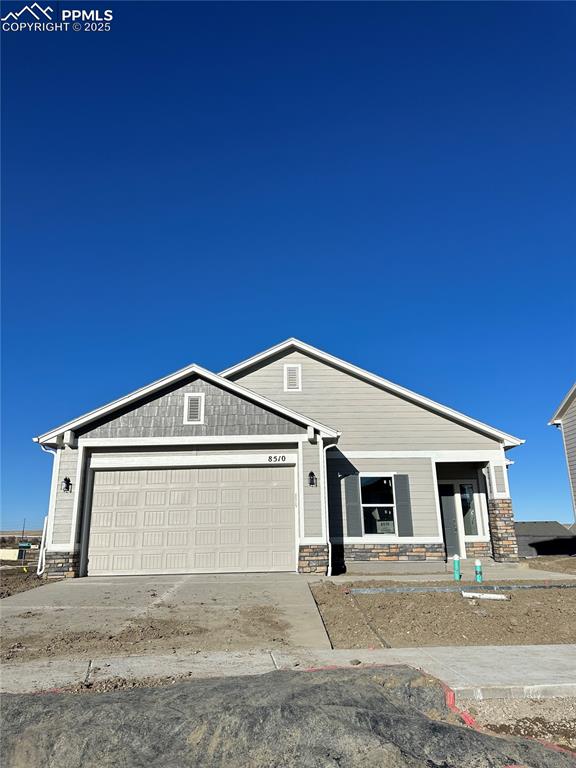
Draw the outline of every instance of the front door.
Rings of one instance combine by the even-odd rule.
[[[454,485],[450,483],[438,485],[445,545],[448,557],[453,557],[454,555],[465,556],[465,547],[461,546],[460,528],[458,522],[458,513],[454,491]]]
[[[448,557],[458,554],[462,559],[466,558],[465,537],[470,536],[476,536],[480,533],[477,506],[478,487],[475,480],[466,481],[448,481],[438,484],[445,542]]]

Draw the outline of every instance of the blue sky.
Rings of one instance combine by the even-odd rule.
[[[521,519],[572,519],[561,436],[546,423],[573,381],[576,361],[574,194],[576,60],[574,50],[576,5],[568,3],[285,4],[77,3],[73,7],[114,8],[111,33],[3,33],[3,526],[40,525],[47,508],[51,458],[31,442],[31,437],[193,361],[217,371],[289,336],[295,336],[528,441],[514,452],[511,479],[516,516]],[[3,13],[21,5],[3,2]]]

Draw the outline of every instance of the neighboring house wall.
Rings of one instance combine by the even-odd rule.
[[[562,429],[571,490],[572,496],[573,508],[576,514],[576,399],[574,399],[562,417]]]
[[[90,425],[85,431],[79,430],[77,435],[88,438],[175,437],[223,436],[281,434],[300,434],[306,431],[302,426],[249,401],[199,378],[152,398],[144,404],[132,409],[128,408],[123,414],[110,416],[98,426]],[[183,423],[186,393],[205,393],[204,424],[196,425]]]
[[[499,450],[502,445],[495,440],[377,387],[350,374],[300,352],[293,351],[267,360],[258,367],[240,372],[230,378],[252,390],[342,432],[338,446],[343,450],[409,450],[476,449]],[[302,392],[284,392],[284,364],[300,364],[302,368]]]

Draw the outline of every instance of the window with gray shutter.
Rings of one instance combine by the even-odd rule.
[[[204,424],[204,393],[189,393],[185,395],[184,417],[183,424]]]
[[[302,381],[301,364],[286,364],[284,367],[284,391],[302,391]]]

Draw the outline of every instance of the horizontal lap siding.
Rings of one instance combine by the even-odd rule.
[[[52,538],[52,545],[68,545],[72,537],[71,527],[72,523],[74,500],[79,491],[77,481],[77,469],[78,453],[77,449],[67,447],[59,450],[60,462],[57,485],[55,491],[54,520]],[[64,493],[60,487],[65,477],[69,477],[72,483],[72,493]]]
[[[235,379],[244,386],[342,432],[338,446],[343,450],[386,450],[499,449],[499,443],[483,435],[333,367],[299,352],[291,352],[247,372],[238,374]],[[302,392],[283,392],[283,372],[285,363],[296,363],[302,365]]]
[[[78,432],[79,436],[90,438],[179,437],[296,434],[306,433],[306,428],[258,405],[201,379],[196,379],[119,415],[113,415],[100,425]],[[184,424],[185,396],[189,393],[205,393],[204,424],[198,425]]]
[[[568,469],[573,499],[574,508],[576,509],[576,398],[568,408],[562,419],[562,427],[565,446]]]
[[[304,536],[309,537],[320,537],[322,534],[322,510],[321,499],[322,493],[319,446],[317,444],[303,443],[303,470],[304,531]],[[311,470],[317,478],[317,486],[309,486],[308,477]]]
[[[417,459],[361,459],[347,460],[333,459],[328,461],[331,528],[332,532],[340,530],[346,531],[345,491],[343,479],[337,475],[348,475],[355,470],[359,472],[376,472],[380,473],[391,472],[408,475],[409,481],[411,508],[413,528],[413,536],[434,537],[439,535],[436,501],[436,490],[432,462],[427,458]],[[337,519],[341,514],[341,520]]]

